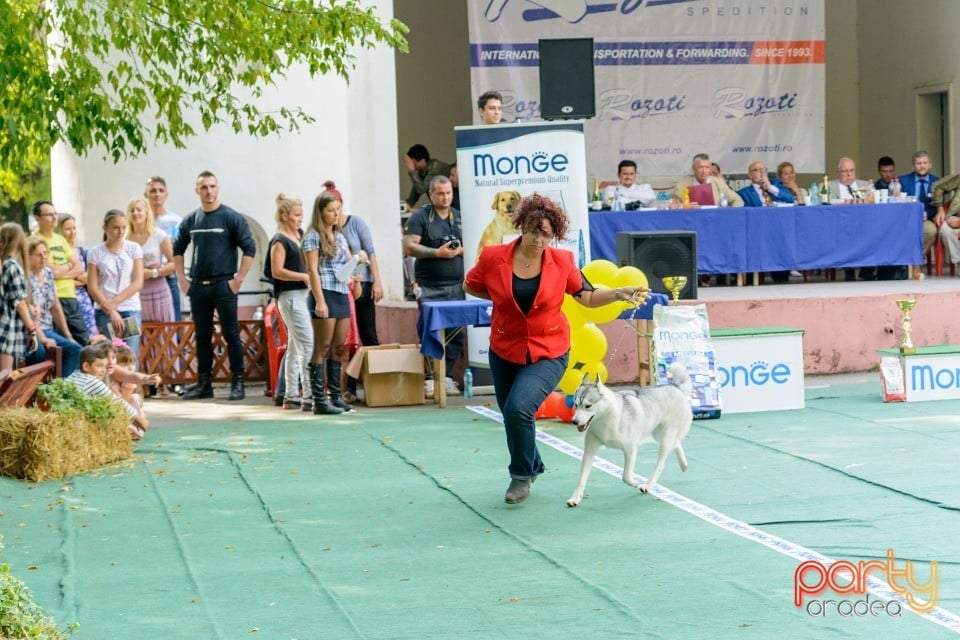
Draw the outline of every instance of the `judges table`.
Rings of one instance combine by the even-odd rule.
[[[758,207],[602,212],[590,212],[589,217],[591,255],[594,260],[602,258],[617,262],[616,233],[622,231],[695,231],[697,235],[697,267],[700,274],[723,274],[886,265],[920,265],[923,261],[922,250],[924,213],[922,203],[904,203],[774,207]]]
[[[469,326],[489,326],[493,307],[492,302],[480,299],[423,302],[417,328],[420,336],[422,354],[432,359],[434,375],[434,398],[441,408],[446,408],[446,391],[445,387],[446,369],[444,358],[445,330],[452,327]],[[667,304],[669,299],[667,295],[651,292],[645,304],[637,309],[627,309],[618,318],[625,320],[652,320],[654,306]]]

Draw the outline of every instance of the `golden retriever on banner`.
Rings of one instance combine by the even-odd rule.
[[[483,231],[477,250],[477,260],[485,246],[502,244],[504,237],[518,234],[513,225],[511,215],[514,209],[520,203],[521,195],[516,191],[503,191],[495,194],[491,209],[495,211],[494,217]]]

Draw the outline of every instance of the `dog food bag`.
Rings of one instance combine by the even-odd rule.
[[[692,407],[695,418],[719,418],[722,410],[717,372],[716,357],[710,338],[709,324],[705,305],[654,306],[654,329],[653,334],[655,374],[656,385],[670,384],[667,373],[672,362],[679,361],[685,365],[693,387]]]
[[[903,368],[899,357],[893,356],[882,356],[881,361],[880,370],[882,386],[883,402],[901,402],[906,401],[906,397]]]

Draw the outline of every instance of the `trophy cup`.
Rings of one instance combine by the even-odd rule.
[[[897,299],[896,303],[898,307],[903,313],[902,323],[903,339],[900,348],[900,354],[911,354],[915,353],[916,349],[912,343],[911,338],[911,324],[910,311],[915,307],[916,301],[911,299]]]
[[[686,285],[688,280],[686,276],[666,276],[661,279],[664,285],[672,293],[672,298],[671,305],[679,305],[679,296],[681,291]]]

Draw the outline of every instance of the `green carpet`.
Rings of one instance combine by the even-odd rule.
[[[798,560],[625,486],[619,479],[594,469],[581,507],[569,510],[564,503],[576,483],[580,460],[541,444],[548,470],[521,506],[503,504],[507,484],[505,444],[500,424],[464,408],[422,407],[318,418],[277,413],[278,420],[153,429],[137,450],[137,460],[58,483],[27,484],[0,478],[0,530],[7,548],[0,558],[31,587],[38,602],[62,624],[79,621],[76,639],[129,638],[337,638],[934,638],[957,637],[957,632],[903,609],[902,616],[813,616],[793,605],[793,579]],[[885,558],[887,547],[916,564],[916,579],[927,580],[930,560],[939,562],[939,607],[960,613],[960,521],[956,457],[960,436],[957,402],[881,404],[878,385],[849,385],[809,391],[805,410],[735,415],[695,423],[686,444],[691,469],[682,474],[672,458],[661,478],[662,485],[710,509],[833,559]],[[543,432],[579,447],[582,438],[571,425],[543,420]],[[645,476],[654,467],[655,446],[642,448],[636,471]],[[601,455],[615,465],[623,464],[619,451],[604,450]],[[860,595],[827,593],[816,598],[858,600]]]

